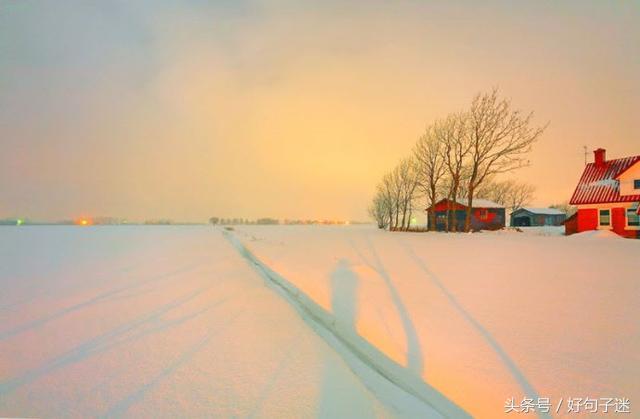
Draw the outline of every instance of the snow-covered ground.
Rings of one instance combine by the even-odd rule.
[[[503,414],[506,398],[623,397],[640,401],[640,284],[640,242],[593,233],[566,237],[543,231],[465,234],[381,232],[369,226],[246,226],[230,231],[205,226],[159,227],[59,227],[0,228],[0,416],[144,416],[373,417],[377,416],[434,417],[495,417]]]
[[[593,232],[567,237],[558,235],[559,228],[550,228],[469,234],[423,233],[390,233],[366,227],[328,228],[310,226],[293,228],[241,228],[236,234],[256,258],[336,317],[346,330],[351,329],[405,369],[403,374],[416,376],[470,414],[477,417],[494,417],[502,415],[507,398],[549,398],[557,403],[562,398],[627,398],[640,401],[640,241],[620,238],[609,232]],[[555,417],[562,417],[567,407],[563,405]]]
[[[395,412],[382,404],[352,372],[340,356],[314,332],[286,302],[263,282],[218,230],[208,227],[32,227],[0,228],[0,417],[89,417],[93,416],[166,417],[315,417],[390,416]]]
[[[527,235],[546,236],[564,236],[565,232],[565,228],[563,224],[563,226],[546,226],[536,227],[538,226],[530,227],[508,227],[503,230],[499,230],[492,233],[494,234],[509,233],[518,233]]]

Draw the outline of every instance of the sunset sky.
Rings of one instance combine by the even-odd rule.
[[[129,1],[0,0],[0,218],[14,216],[56,220],[86,214],[136,219],[165,218],[201,222],[211,216],[246,217],[367,219],[366,209],[378,179],[406,154],[429,122],[467,107],[475,93],[497,86],[518,108],[535,111],[536,124],[551,124],[530,155],[531,166],[512,175],[537,186],[535,205],[544,205],[569,200],[584,163],[583,148],[605,147],[609,158],[640,154],[640,1],[493,2],[360,1]]]

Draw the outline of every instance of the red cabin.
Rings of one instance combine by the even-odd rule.
[[[610,160],[606,160],[606,151],[601,148],[594,151],[595,161],[586,165],[584,171],[569,203],[577,206],[578,210],[576,215],[574,231],[579,232],[602,229],[611,230],[624,237],[633,238],[640,238],[640,155]]]
[[[472,231],[487,230],[497,230],[505,227],[505,208],[501,205],[485,199],[478,198],[473,200],[473,204],[471,214],[470,226]],[[457,231],[463,231],[466,217],[467,203],[467,199],[457,199],[456,202],[447,199],[443,199],[435,204],[435,229],[439,231],[445,231],[452,224],[455,217]],[[431,209],[427,207],[427,212]]]

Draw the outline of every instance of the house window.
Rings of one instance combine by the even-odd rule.
[[[640,179],[635,179],[634,182],[634,189],[640,189]]]
[[[604,209],[599,211],[599,222],[600,226],[609,226],[610,224],[610,210],[606,209]]]
[[[489,213],[488,209],[484,208],[486,209],[480,209],[479,218],[481,220],[487,220],[489,215]]]
[[[629,208],[626,210],[627,218],[627,225],[630,226],[640,226],[640,216],[637,212],[637,209],[633,208]]]

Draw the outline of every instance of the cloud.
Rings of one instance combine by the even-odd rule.
[[[4,152],[0,154],[0,191],[6,202],[1,215],[23,213],[33,217],[63,218],[82,213],[143,218],[167,217],[200,221],[211,216],[365,218],[365,208],[378,178],[409,150],[427,123],[466,106],[475,92],[497,85],[521,107],[536,110],[540,121],[551,120],[552,126],[531,156],[533,167],[520,173],[536,184],[544,201],[563,200],[580,168],[582,143],[618,148],[620,156],[631,152],[631,137],[625,133],[634,121],[631,109],[638,108],[639,65],[632,11],[593,5],[580,7],[582,14],[573,18],[567,9],[533,6],[427,4],[423,2],[283,2],[124,1],[106,2],[12,2],[0,16],[1,85],[0,124]]]

